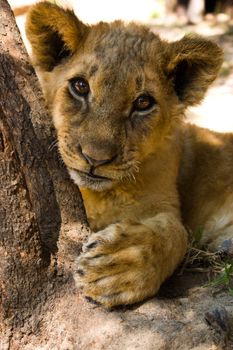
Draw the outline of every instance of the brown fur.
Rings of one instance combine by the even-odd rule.
[[[42,2],[32,7],[27,18],[27,34],[32,46],[34,63],[39,74],[46,99],[56,126],[61,155],[73,178],[80,186],[91,227],[94,232],[83,249],[83,253],[78,260],[77,283],[84,288],[85,294],[108,307],[119,304],[133,303],[155,294],[164,280],[171,275],[183,258],[187,248],[187,235],[185,226],[194,231],[201,228],[204,232],[202,242],[216,250],[225,239],[233,238],[233,177],[233,136],[229,134],[220,134],[184,123],[185,108],[200,102],[211,82],[215,79],[222,61],[222,50],[215,44],[199,36],[187,36],[174,43],[167,43],[144,27],[133,23],[126,25],[119,21],[110,24],[102,23],[92,26],[86,26],[77,19],[73,13],[46,2]],[[91,87],[88,97],[74,97],[68,87],[69,80],[77,76],[85,78]],[[150,94],[157,101],[150,112],[132,112],[132,106],[137,97],[145,93]],[[91,179],[84,174],[91,170],[85,154],[99,164],[92,170],[95,175],[106,179]]]

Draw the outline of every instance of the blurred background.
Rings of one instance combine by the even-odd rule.
[[[201,105],[197,107],[188,109],[187,116],[188,121],[218,131],[233,131],[233,0],[58,0],[54,1],[50,1],[66,8],[72,8],[80,19],[87,23],[95,23],[99,21],[112,21],[116,19],[121,19],[125,21],[134,21],[146,24],[156,33],[160,34],[160,36],[170,41],[176,40],[180,38],[186,33],[194,32],[209,37],[220,45],[224,51],[224,62],[218,77],[210,89]],[[25,16],[27,11],[35,1],[31,0],[8,0],[15,14],[17,22],[28,50],[31,50],[25,36],[24,29]]]

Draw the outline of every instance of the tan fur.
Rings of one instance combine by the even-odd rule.
[[[233,214],[232,210],[233,182],[233,136],[229,134],[220,134],[184,123],[184,112],[187,107],[200,102],[210,84],[215,78],[222,62],[222,52],[217,45],[199,36],[187,36],[175,43],[167,43],[144,27],[133,23],[126,25],[119,21],[110,24],[102,23],[89,27],[80,22],[71,11],[66,11],[45,1],[33,6],[28,16],[26,30],[33,49],[33,60],[40,77],[47,102],[53,117],[58,136],[60,153],[72,177],[81,188],[89,221],[94,233],[90,237],[78,262],[78,269],[75,275],[78,285],[82,286],[86,295],[108,307],[135,302],[155,294],[164,280],[171,275],[183,258],[187,248],[187,235],[185,226],[194,231],[201,228],[204,233],[202,242],[217,250],[225,238],[232,238]],[[76,77],[85,78],[91,88],[87,97],[73,96],[68,87],[69,81]],[[139,96],[146,93],[151,95],[157,102],[149,112],[133,112],[132,107]],[[95,180],[86,176],[91,167],[84,154],[94,159],[99,165],[92,169],[94,175],[107,178]]]

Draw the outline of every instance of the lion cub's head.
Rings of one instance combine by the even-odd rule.
[[[187,36],[177,42],[169,43],[162,41],[145,27],[134,24],[126,25],[119,21],[110,24],[104,23],[88,26],[79,21],[72,11],[62,9],[48,2],[41,2],[32,7],[28,15],[26,29],[32,48],[33,62],[39,73],[47,102],[52,114],[57,131],[60,151],[72,177],[78,185],[97,190],[109,188],[120,181],[127,181],[141,169],[145,161],[155,153],[173,131],[187,106],[197,104],[203,97],[208,86],[215,78],[222,61],[222,51],[213,43],[197,36]]]

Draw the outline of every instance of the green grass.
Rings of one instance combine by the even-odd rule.
[[[230,295],[233,296],[233,284],[232,280],[233,274],[233,260],[232,262],[226,263],[225,264],[222,271],[219,275],[218,277],[217,277],[206,285],[206,287],[222,287],[227,290]]]

